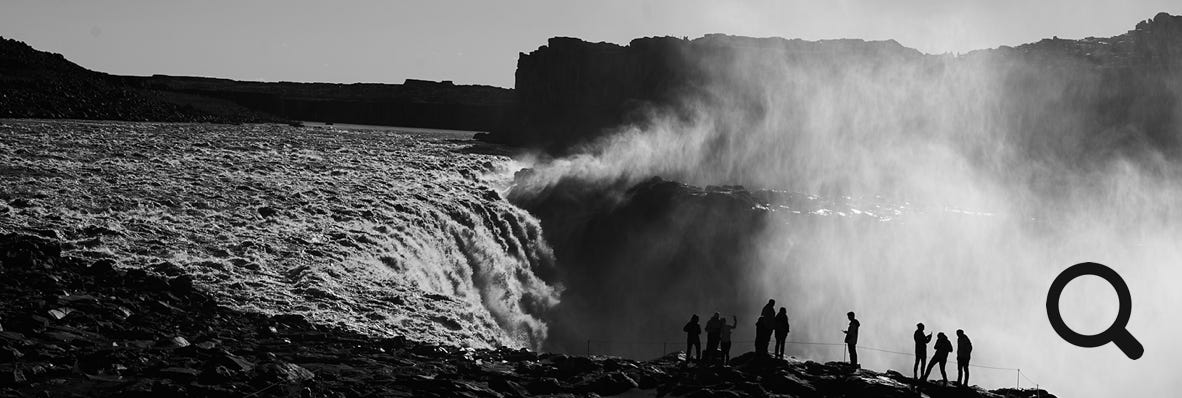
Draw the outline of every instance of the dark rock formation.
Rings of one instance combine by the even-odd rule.
[[[768,60],[781,59],[834,66],[856,61],[889,62],[907,62],[923,58],[922,54],[892,41],[832,40],[815,42],[777,38],[762,39],[712,34],[694,40],[660,37],[634,39],[626,46],[607,43],[590,43],[574,38],[551,38],[545,46],[519,57],[515,87],[518,97],[517,107],[506,125],[489,136],[489,140],[516,145],[545,148],[558,153],[610,132],[610,128],[626,122],[642,122],[645,110],[655,107],[677,106],[685,98],[704,94],[703,89],[720,78],[719,66],[739,55],[751,53],[767,54]]]
[[[118,76],[88,70],[69,61],[59,54],[42,52],[16,40],[0,38],[0,118],[54,118],[182,122],[280,122],[294,120],[468,130],[489,130],[500,123],[513,98],[512,90],[486,86],[453,85],[450,81],[434,82],[408,79],[404,84],[349,84],[233,81],[225,79],[155,75],[150,77]]]
[[[278,120],[231,104],[213,104],[201,109],[183,101],[172,100],[178,96],[167,93],[140,89],[123,84],[112,76],[88,70],[70,62],[60,55],[38,51],[22,42],[10,39],[0,38],[0,118],[50,118],[185,122],[233,122]]]
[[[351,84],[237,81],[225,79],[155,75],[150,77],[121,77],[129,85],[158,91],[173,92],[221,100],[254,110],[288,119],[327,122],[465,130],[488,130],[502,122],[503,116],[513,100],[512,90],[489,86],[469,85],[456,85],[449,81],[437,82],[408,79],[402,84],[355,83]]]
[[[948,76],[966,76],[985,71],[998,77],[1005,100],[998,104],[983,104],[977,111],[991,111],[1006,115],[1017,140],[1029,141],[1034,152],[1056,145],[1057,135],[1046,132],[1070,129],[1083,138],[1082,147],[1125,147],[1151,144],[1177,152],[1180,142],[1174,132],[1180,127],[1176,109],[1182,89],[1182,17],[1163,14],[1138,24],[1135,30],[1112,38],[1050,39],[1017,47],[975,51],[964,56],[926,55],[892,41],[826,40],[816,42],[773,38],[758,39],[714,34],[691,40],[662,37],[635,39],[625,46],[557,37],[533,52],[520,54],[516,76],[517,106],[508,122],[485,140],[544,149],[560,154],[571,151],[573,147],[611,133],[618,125],[646,123],[646,113],[655,110],[677,114],[691,114],[695,107],[741,109],[754,126],[767,112],[763,88],[794,77],[849,76],[899,85],[901,91],[913,90],[915,85],[945,85]],[[1085,116],[1079,126],[1056,126],[1063,112]],[[798,103],[785,103],[773,112],[790,115],[804,107]]]

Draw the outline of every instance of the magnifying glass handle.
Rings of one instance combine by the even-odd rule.
[[[1138,341],[1126,330],[1121,330],[1113,340],[1117,347],[1131,359],[1135,360],[1139,358],[1143,355],[1144,351],[1142,344]]]

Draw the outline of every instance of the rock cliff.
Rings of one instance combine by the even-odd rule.
[[[492,141],[544,149],[560,155],[626,125],[644,125],[652,112],[659,111],[689,117],[701,108],[741,108],[749,120],[760,120],[769,112],[766,87],[785,86],[790,90],[803,83],[792,80],[836,78],[846,84],[859,84],[859,78],[897,87],[897,91],[924,93],[926,89],[973,91],[972,79],[988,78],[1004,99],[997,110],[1011,119],[1013,133],[1037,142],[1040,131],[1057,122],[1051,117],[1027,113],[1051,107],[1088,115],[1082,135],[1099,137],[1112,130],[1124,130],[1124,143],[1146,143],[1177,149],[1178,141],[1171,132],[1179,128],[1176,109],[1182,63],[1182,17],[1162,13],[1115,37],[1072,40],[1054,38],[1015,47],[981,50],[958,56],[924,54],[891,41],[833,40],[812,41],[738,37],[714,34],[691,40],[667,37],[639,38],[627,44],[591,43],[572,38],[553,38],[535,51],[520,54],[516,76],[517,104],[507,122],[486,138]],[[801,111],[806,105],[791,101],[773,111],[784,114]]]
[[[357,83],[353,84],[237,81],[225,79],[155,75],[150,77],[121,77],[129,85],[157,91],[174,92],[222,100],[254,110],[294,120],[465,130],[488,130],[500,122],[513,97],[511,90],[496,87],[472,85],[456,85],[449,81],[437,82],[408,79],[402,84]]]
[[[61,55],[39,51],[20,41],[0,37],[0,118],[52,118],[182,122],[279,122],[293,120],[467,130],[489,130],[500,123],[513,98],[512,90],[487,86],[455,85],[448,81],[436,82],[408,79],[402,84],[348,84],[238,81],[226,79],[154,75],[149,77],[111,75],[86,69],[69,61]]]
[[[210,104],[204,110],[194,106],[194,101],[180,101],[179,96],[145,90],[123,84],[109,75],[88,70],[67,60],[61,55],[39,51],[22,42],[10,39],[0,38],[0,118],[45,118],[100,119],[138,121],[197,122],[221,121],[228,122],[273,120],[277,118],[258,114],[232,104]]]

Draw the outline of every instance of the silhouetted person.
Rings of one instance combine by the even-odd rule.
[[[700,338],[701,328],[699,324],[699,319],[698,315],[694,314],[687,324],[683,327],[683,331],[687,333],[687,338],[686,361],[689,362],[695,355],[697,360],[701,360],[701,345]]]
[[[730,349],[732,344],[731,339],[732,332],[737,326],[737,316],[732,316],[733,323],[727,324],[723,318],[720,337],[722,363],[725,367],[729,362],[730,356]]]
[[[775,299],[769,299],[768,303],[762,308],[761,315],[770,318],[775,318]]]
[[[963,330],[957,330],[958,341],[957,342],[957,383],[967,387],[969,379],[969,365],[971,357],[972,345],[970,339],[964,334]],[[960,377],[963,369],[963,383]]]
[[[933,367],[938,364],[942,377],[944,383],[947,384],[947,379],[945,367],[948,355],[953,349],[952,345],[943,332],[937,334],[937,340],[934,346],[935,352],[932,357],[923,376],[923,380],[926,381]]]
[[[780,359],[784,358],[785,346],[785,341],[789,331],[789,320],[786,312],[786,308],[781,307],[774,320],[774,328],[776,344],[775,347],[775,357]]]
[[[927,353],[926,346],[931,340],[932,334],[924,334],[924,325],[921,323],[917,323],[917,328],[913,335],[913,337],[915,344],[915,361],[913,367],[913,378],[918,380],[919,372],[920,370],[924,370],[927,364]]]
[[[760,316],[757,321],[756,326],[756,339],[755,337],[756,353],[763,355],[768,355],[768,347],[770,340],[774,321],[772,317]]]
[[[860,322],[855,319],[855,313],[851,311],[846,314],[849,320],[849,327],[842,333],[845,333],[845,342],[848,348],[850,356],[850,363],[856,367],[858,367],[856,347],[859,332]]]
[[[706,343],[706,348],[707,356],[713,355],[718,348],[720,335],[722,327],[725,321],[721,319],[719,313],[716,312],[706,323],[704,328],[707,336]]]

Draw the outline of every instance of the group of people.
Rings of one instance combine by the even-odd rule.
[[[729,362],[732,330],[737,327],[737,317],[732,316],[732,322],[728,324],[725,318],[721,318],[719,313],[715,313],[706,323],[705,330],[707,334],[707,341],[706,352],[711,358],[715,358],[723,364]],[[696,360],[700,363],[702,359],[700,336],[702,328],[699,324],[699,317],[695,313],[683,328],[687,335],[686,361]]]
[[[776,343],[771,355],[780,359],[784,358],[786,339],[790,329],[786,308],[782,307],[776,312],[774,299],[769,299],[768,303],[763,307],[756,323],[756,333],[755,344],[756,352],[763,355],[768,355],[768,347],[773,336]],[[935,351],[929,363],[927,356],[927,344],[931,342],[932,334],[924,332],[924,325],[919,322],[913,336],[915,344],[915,363],[913,367],[913,377],[920,380],[920,370],[923,369],[922,380],[926,381],[934,367],[938,364],[944,383],[948,382],[945,368],[948,356],[954,349],[950,340],[941,332],[937,334],[937,340],[934,346]],[[730,323],[717,312],[704,325],[707,336],[706,353],[709,363],[713,362],[724,365],[729,363],[732,331],[737,327],[737,317],[733,316]],[[957,364],[957,384],[968,385],[972,343],[963,330],[957,330],[956,360]],[[700,335],[704,329],[699,325],[699,316],[694,314],[682,329],[687,336],[686,362],[694,361],[703,362],[703,358]],[[847,329],[843,330],[851,364],[858,368],[857,346],[860,324],[853,311],[846,313],[849,323]]]
[[[926,368],[922,374],[922,380],[926,381],[935,365],[939,364],[939,368],[944,383],[947,384],[948,380],[945,368],[948,356],[953,350],[952,344],[943,332],[937,333],[937,340],[934,346],[935,352],[929,363],[927,359],[927,344],[931,341],[932,333],[924,334],[924,323],[918,323],[917,328],[913,335],[916,359],[913,368],[913,377],[918,378],[919,370]],[[969,364],[971,359],[972,345],[971,341],[962,329],[956,331],[957,337],[956,356],[957,368],[957,384],[968,385],[969,379]]]
[[[776,343],[773,355],[777,358],[783,358],[786,344],[786,339],[789,332],[789,320],[785,308],[781,307],[777,315],[775,311],[775,302],[772,298],[763,308],[756,323],[756,351],[767,356],[771,338],[774,334]],[[733,316],[730,323],[718,313],[714,313],[712,317],[707,321],[704,328],[707,335],[707,341],[705,351],[709,360],[704,362],[714,362],[724,365],[729,363],[732,331],[737,327],[737,316]],[[695,361],[702,362],[703,358],[700,339],[703,329],[699,323],[699,316],[695,313],[688,322],[684,325],[683,330],[687,335],[686,362]]]
[[[789,322],[785,307],[780,307],[779,312],[775,312],[775,299],[769,299],[768,303],[761,309],[761,314],[756,323],[756,344],[757,352],[761,354],[767,355],[769,342],[774,333],[775,338],[774,357],[783,359],[786,343],[786,339],[790,329]]]

